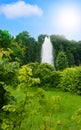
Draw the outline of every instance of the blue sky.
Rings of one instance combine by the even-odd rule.
[[[20,32],[24,31],[28,31],[31,36],[37,39],[38,35],[42,34],[46,34],[50,35],[54,34],[57,35],[57,34],[61,35],[65,35],[66,37],[67,38],[71,40],[77,40],[75,41],[81,40],[81,0],[13,0],[0,0],[0,29],[5,30],[9,30],[10,33],[15,36],[16,35]]]

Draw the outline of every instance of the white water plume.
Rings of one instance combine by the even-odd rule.
[[[52,65],[53,67],[54,65],[53,58],[54,60],[53,55],[53,49],[52,44],[50,38],[51,37],[45,37],[44,43],[42,45],[41,58],[41,63],[48,63]]]

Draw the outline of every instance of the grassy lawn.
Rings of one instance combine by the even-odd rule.
[[[32,123],[32,127],[27,129],[36,130],[81,130],[80,123],[81,122],[77,123],[78,122],[78,118],[75,119],[77,120],[73,120],[71,119],[73,114],[80,108],[81,108],[81,96],[80,96],[66,92],[59,91],[59,90],[50,89],[45,92],[48,99],[48,103],[47,104],[49,105],[42,105],[43,110],[40,109],[40,112],[36,115],[30,117],[30,120],[29,125],[31,121]],[[55,107],[53,111],[53,109],[49,110],[47,109],[49,109],[54,105],[56,106],[53,106],[58,108],[56,110]],[[50,100],[55,97],[56,97],[57,98],[53,100],[55,101]],[[33,93],[35,93],[36,90],[35,89]],[[81,117],[81,112],[80,114],[80,119]]]
[[[73,113],[76,109],[81,108],[81,96],[67,92],[64,92],[52,89],[51,91],[50,89],[47,91],[46,92],[49,97],[54,96],[60,96],[61,98],[61,104],[64,111],[66,114],[68,111],[68,114],[72,114],[72,111]]]
[[[47,91],[47,94],[49,97],[54,96],[58,96],[58,94],[61,98],[60,106],[61,104],[61,106],[59,111],[54,114],[55,118],[55,120],[61,120],[63,124],[64,124],[67,129],[68,126],[71,125],[74,129],[75,125],[75,122],[72,122],[71,119],[72,116],[77,109],[81,108],[81,96],[79,96],[74,94],[68,93],[70,92],[65,92],[54,90],[51,90]],[[61,128],[64,130],[65,128]]]

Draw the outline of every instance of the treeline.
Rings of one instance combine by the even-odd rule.
[[[37,41],[32,37],[31,37],[27,31],[24,31],[20,33],[14,38],[8,31],[4,30],[0,30],[0,52],[5,51],[6,51],[3,57],[7,57],[7,55],[9,55],[9,60],[12,61],[18,61],[22,65],[32,62],[41,62],[41,48],[44,41],[45,36],[47,36],[47,34],[42,34],[38,36],[38,40]],[[63,60],[60,60],[63,56],[66,62],[67,62],[65,66],[64,65],[65,69],[68,65],[68,67],[75,66],[79,66],[81,63],[81,41],[76,42],[76,41],[71,40],[71,41],[67,39],[63,36],[59,35],[51,35],[51,41],[53,45],[53,49],[54,61],[55,67],[56,69],[62,69],[62,67],[60,68],[58,64],[62,65],[61,64],[60,62]],[[8,53],[10,54],[6,54],[7,53]]]

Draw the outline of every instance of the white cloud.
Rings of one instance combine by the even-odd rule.
[[[23,1],[19,1],[14,3],[8,4],[0,5],[0,13],[4,14],[7,18],[14,18],[21,17],[25,17],[33,15],[41,16],[43,12],[41,9],[42,8],[40,8],[36,5],[32,5],[28,4]]]

